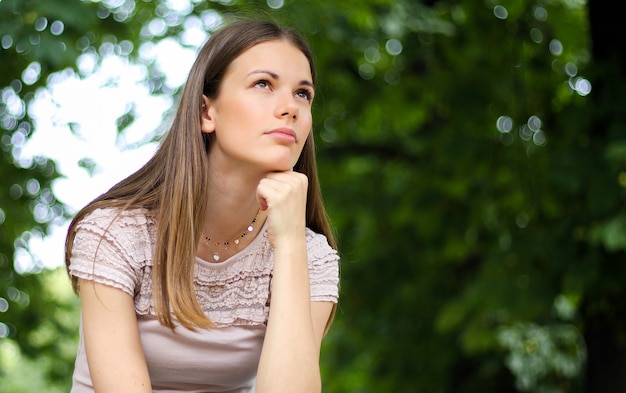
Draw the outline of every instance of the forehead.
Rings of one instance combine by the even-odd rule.
[[[227,74],[248,73],[257,70],[264,70],[271,71],[279,75],[291,75],[300,79],[311,80],[311,65],[308,59],[305,55],[299,48],[289,41],[282,39],[258,43],[247,49],[234,59],[228,68]]]

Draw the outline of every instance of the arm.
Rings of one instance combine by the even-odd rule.
[[[101,393],[148,393],[152,391],[147,366],[142,349],[132,297],[121,290],[112,287],[86,280],[80,280],[80,293],[85,347],[90,373],[96,392]]]
[[[275,256],[269,319],[257,375],[256,393],[303,392],[321,392],[321,381],[319,363],[320,349],[323,333],[332,309],[332,302],[311,302],[305,233],[306,177],[294,172],[272,174],[260,183],[258,190],[262,207],[268,210],[268,231]]]

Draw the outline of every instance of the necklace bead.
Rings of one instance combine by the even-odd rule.
[[[223,246],[224,251],[228,250],[230,245],[231,241],[227,241],[221,242],[216,241],[212,243],[210,237],[201,232],[203,242],[209,247],[213,246],[217,249],[213,250],[213,258],[217,263],[221,258],[219,251],[220,245]],[[235,245],[239,245],[241,239],[243,239],[248,233],[252,233],[254,230],[254,224],[256,223],[259,212],[258,209],[252,221],[239,236],[232,240]]]

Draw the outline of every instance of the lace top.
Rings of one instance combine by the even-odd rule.
[[[133,296],[144,350],[155,392],[245,392],[252,389],[269,311],[273,255],[265,225],[247,247],[220,263],[209,263],[196,257],[195,276],[196,295],[203,310],[219,328],[204,331],[180,333],[184,328],[176,328],[176,334],[156,323],[152,292],[152,271],[156,229],[155,220],[143,209],[124,211],[113,209],[97,209],[78,223],[69,268],[70,275],[115,287]],[[325,236],[307,229],[306,237],[311,296],[312,301],[338,302],[338,255],[329,245]],[[75,371],[73,392],[92,392],[82,337],[82,326]],[[175,356],[169,361],[163,358],[163,345],[181,355],[180,359]],[[231,366],[225,373],[224,364],[228,364],[229,354],[235,357]]]

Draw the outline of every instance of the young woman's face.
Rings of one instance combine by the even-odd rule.
[[[297,47],[285,40],[275,40],[257,44],[244,52],[231,63],[222,81],[219,96],[215,99],[204,98],[207,108],[203,113],[202,131],[216,134],[209,153],[211,162],[218,164],[221,170],[258,170],[266,172],[291,170],[296,163],[312,127],[311,105],[314,93],[310,64],[307,58]]]

